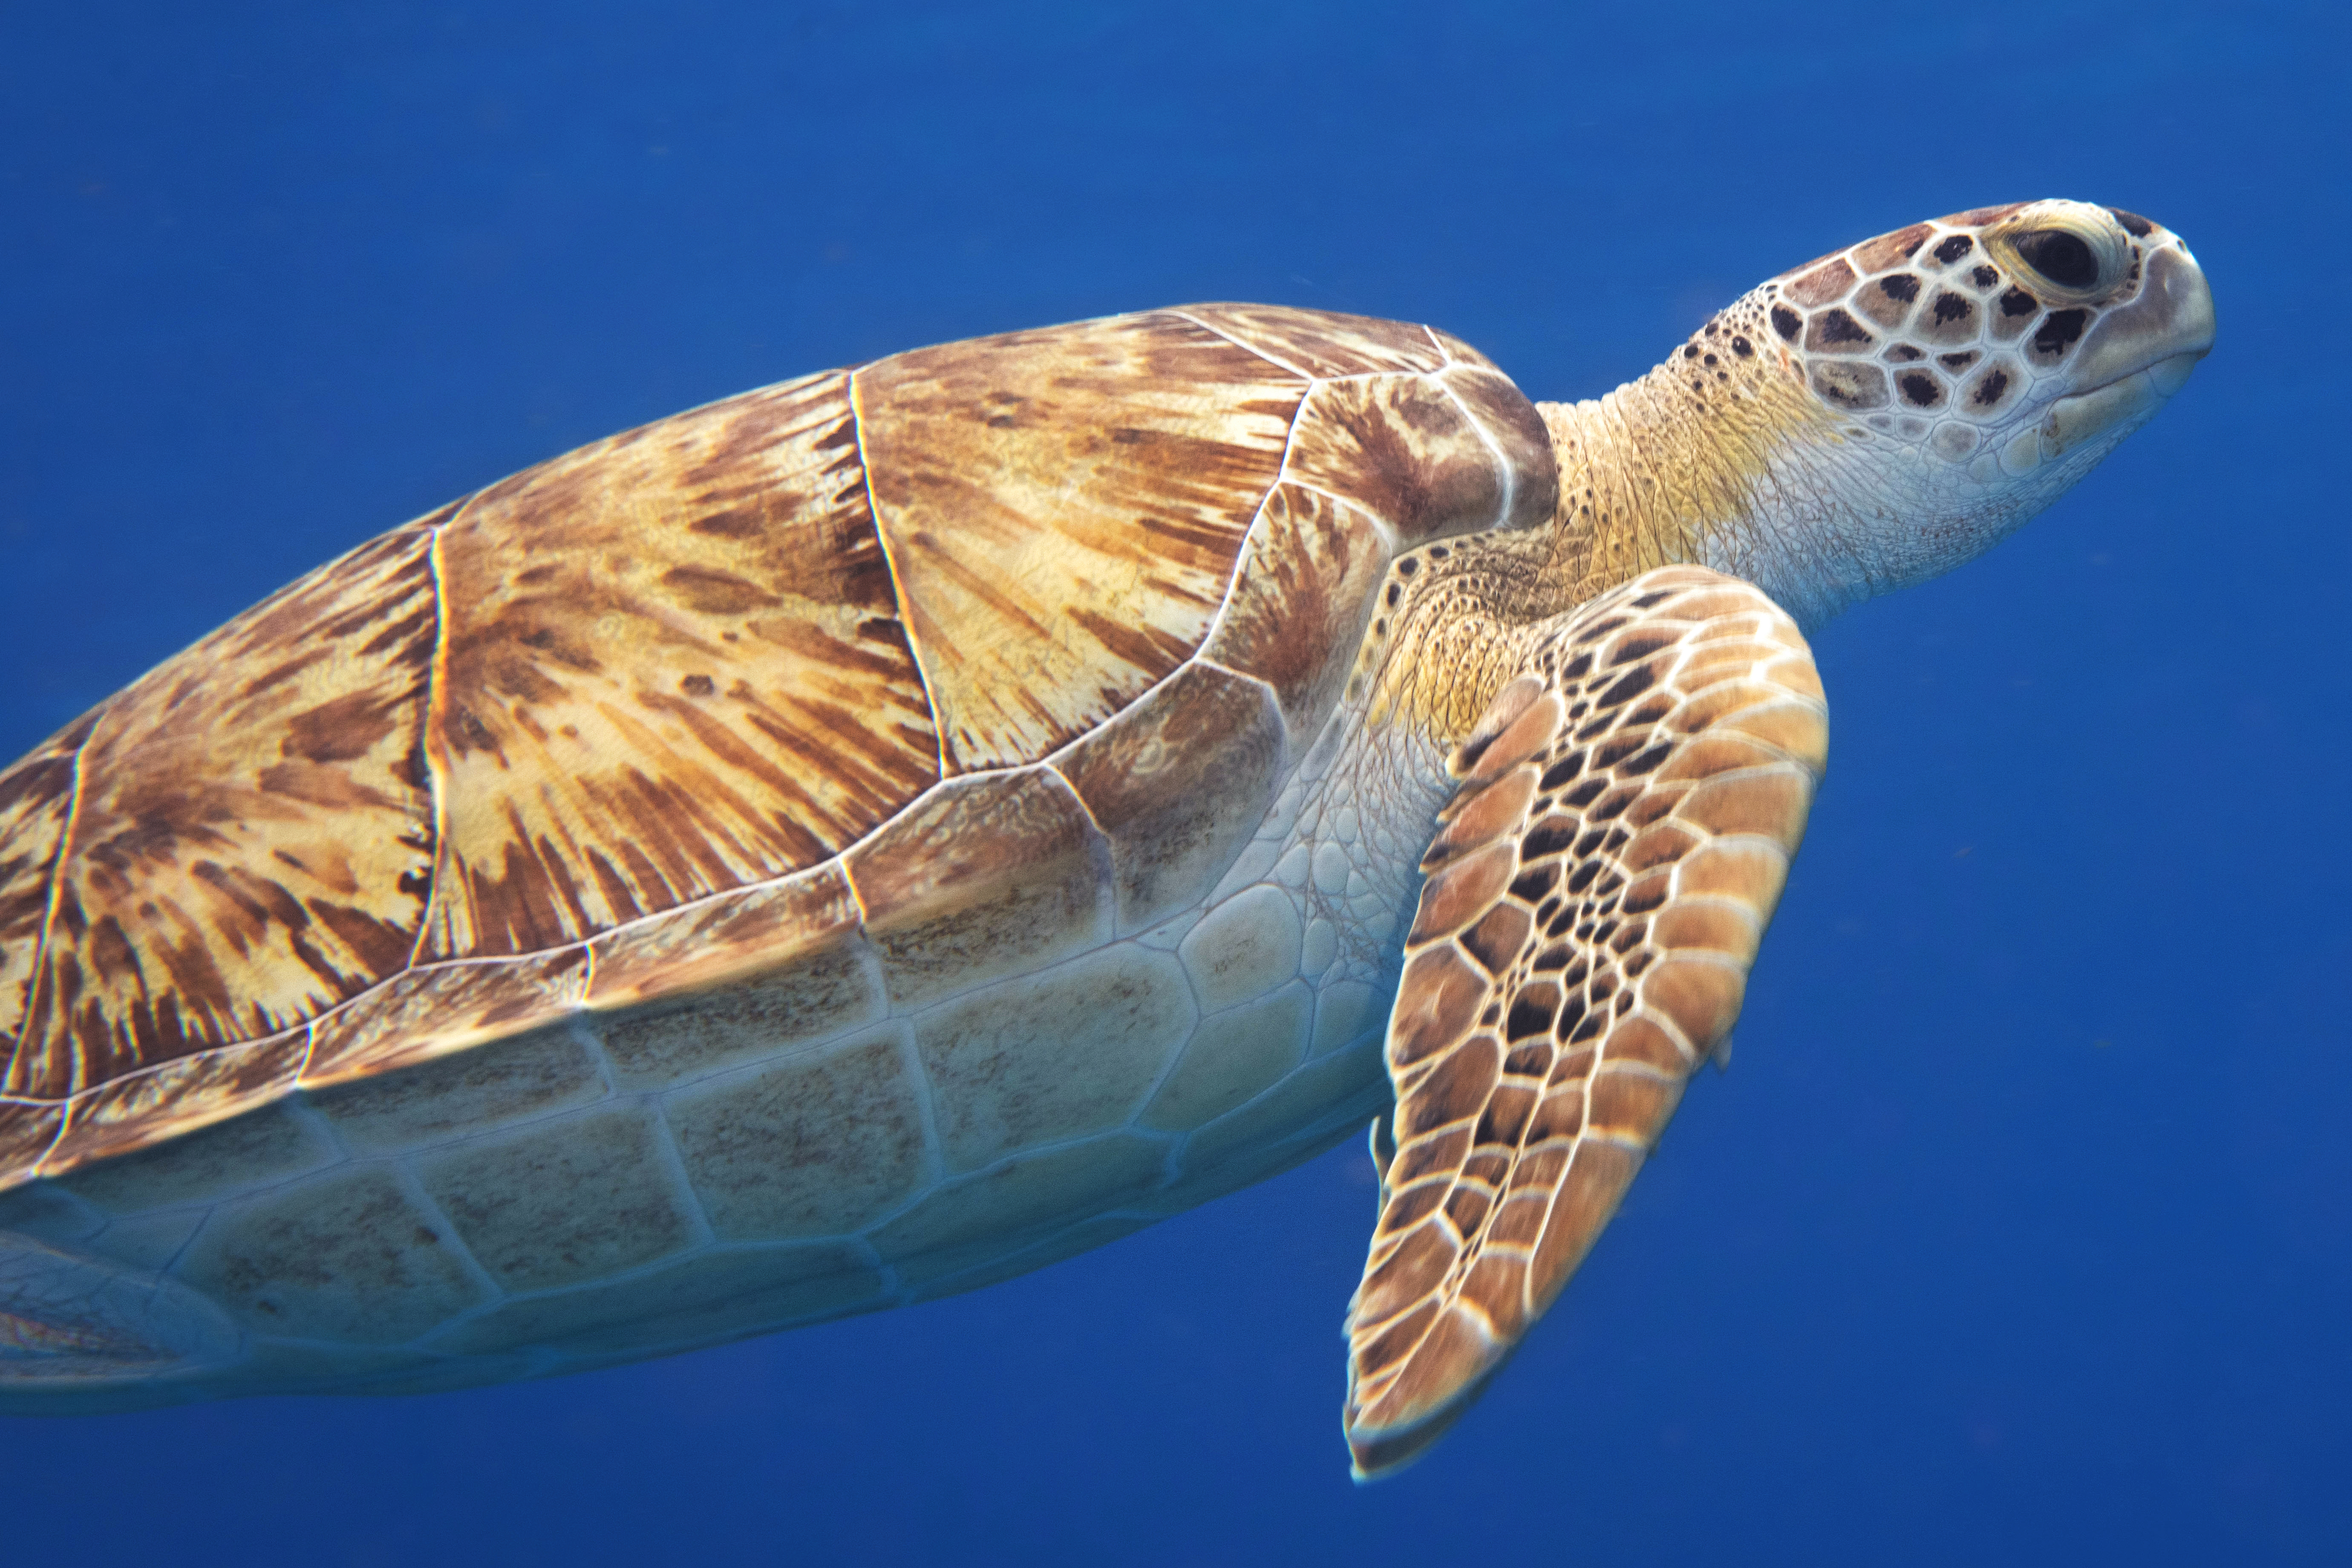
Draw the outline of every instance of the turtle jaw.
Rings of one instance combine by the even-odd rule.
[[[2211,350],[2215,337],[2215,318],[2210,288],[2195,260],[2175,236],[2168,235],[2147,257],[2146,283],[2132,304],[2106,314],[2086,340],[2073,373],[2084,388],[2054,398],[2037,420],[1976,460],[1973,476],[1987,482],[2024,477],[2047,464],[2095,442],[2111,447],[2142,424],[2187,382],[2196,365]]]

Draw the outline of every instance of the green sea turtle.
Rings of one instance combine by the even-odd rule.
[[[1800,626],[1976,556],[2070,486],[2175,392],[2213,339],[2209,291],[2179,238],[2126,212],[2042,201],[1918,223],[1782,275],[1730,305],[1648,374],[1595,402],[1534,404],[1474,349],[1425,327],[1254,305],[1162,309],[918,350],[742,394],[556,458],[393,530],[287,588],[71,725],[0,778],[0,1406],[60,1412],[264,1391],[417,1391],[591,1367],[970,1289],[1093,1246],[1295,1164],[1372,1118],[1380,1219],[1351,1315],[1347,1433],[1360,1474],[1404,1463],[1460,1413],[1584,1257],[1700,1062],[1722,1050],[1825,758],[1825,707]]]

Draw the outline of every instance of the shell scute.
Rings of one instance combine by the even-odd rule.
[[[1207,891],[1243,847],[1274,800],[1286,755],[1283,718],[1265,685],[1198,663],[1184,669],[1103,727],[1080,741],[1055,764],[1109,841],[1119,931],[1133,932],[1188,905]],[[1202,778],[1216,779],[1215,789],[1202,789]]]
[[[1120,1124],[1139,1106],[1192,1031],[1196,1016],[1182,966],[1167,953],[1122,943],[1038,975],[986,988],[923,1016],[916,1024],[918,1046],[940,1110],[941,1149],[950,1172],[976,1171],[1017,1150],[1068,1142]],[[1084,1059],[1085,1072],[1072,1072],[1068,1063]]]
[[[41,936],[48,912],[52,872],[61,853],[75,794],[79,754],[99,718],[95,713],[82,718],[0,775],[0,1052],[11,1063],[5,1082],[19,1083],[18,1032],[28,1007]]]
[[[578,947],[499,963],[447,965],[408,970],[376,990],[320,1020],[313,1028],[314,1041],[301,1080],[305,1089],[386,1073],[547,1022],[580,1005],[588,973],[587,952]]]
[[[281,1096],[293,1083],[307,1052],[307,1031],[299,1028],[271,1038],[173,1059],[153,1067],[111,1080],[74,1099],[65,1130],[45,1158],[44,1168],[54,1171],[86,1166],[172,1142],[225,1122],[241,1120]]]
[[[67,1108],[63,1103],[0,1100],[0,1172],[28,1172],[35,1169],[58,1139],[66,1120]]]
[[[1286,482],[1268,497],[1222,622],[1202,651],[1204,657],[1236,672],[1257,678],[1274,689],[1294,747],[1303,751],[1315,727],[1334,705],[1374,609],[1374,593],[1391,562],[1388,547],[1368,512],[1318,491]]]
[[[445,802],[446,841],[427,957],[516,954],[557,946],[688,900],[799,870],[854,842],[938,776],[938,741],[868,504],[846,374],[833,373],[746,394],[581,450],[484,490],[443,531],[439,549],[448,630],[434,759]]]
[[[1493,526],[1502,514],[1507,486],[1496,455],[1482,439],[1461,405],[1435,379],[1421,375],[1392,375],[1318,383],[1309,394],[1293,437],[1286,476],[1345,499],[1389,524],[1406,545]]]
[[[404,529],[312,573],[131,686],[104,706],[79,755],[79,786],[6,1090],[38,1098],[58,1097],[165,1061],[281,1031],[404,967],[421,926],[433,853],[433,809],[419,758],[435,629],[427,535]]]
[[[950,783],[910,809],[851,852],[845,865],[865,913],[867,936],[878,952],[892,1004],[909,1008],[987,979],[1024,972],[1102,941],[1110,925],[1107,848],[1066,780],[1043,767]]]
[[[323,1134],[281,1102],[191,1130],[182,1127],[175,1137],[131,1146],[130,1152],[88,1161],[59,1178],[59,1186],[103,1211],[126,1216],[171,1203],[188,1203],[226,1197],[256,1185],[274,1182],[325,1168],[341,1157]],[[103,1097],[103,1091],[75,1105],[76,1119],[89,1115],[89,1104]]]
[[[1531,408],[1471,350],[1420,327],[1305,311],[1211,305],[951,344],[750,392],[582,448],[441,508],[308,576],[141,681],[0,778],[0,1133],[10,1182],[189,1141],[302,1089],[326,1112],[376,1147],[583,1112],[583,1052],[600,1042],[614,1082],[658,1091],[1068,958],[1178,906],[1217,870],[1338,695],[1394,543],[1513,522],[1540,492],[1518,471],[1549,446]],[[475,1071],[441,1063],[490,1047]]]
[[[1160,312],[954,344],[894,356],[856,372],[856,395],[873,496],[938,711],[950,772],[1033,761],[1106,719],[1192,655],[1223,602],[1250,522],[1276,473],[1303,386],[1295,375],[1177,314]]]
[[[605,1011],[743,982],[817,948],[839,944],[854,934],[862,912],[842,864],[835,860],[783,880],[607,933],[588,944],[594,961],[586,998],[589,1006]]]
[[[1455,365],[1441,378],[1444,386],[1462,402],[1477,428],[1494,444],[1507,482],[1507,497],[1496,528],[1525,530],[1549,523],[1557,509],[1559,486],[1558,465],[1549,433],[1533,403],[1507,378],[1480,361],[1476,366]]]
[[[604,1097],[605,1090],[596,1056],[569,1027],[560,1022],[491,1040],[479,1048],[443,1055],[398,1071],[310,1092],[308,1097],[344,1146],[358,1154],[396,1154],[588,1103]]]
[[[1432,373],[1447,363],[1447,351],[1425,327],[1380,319],[1261,305],[1215,303],[1184,307],[1180,313],[1307,378],[1326,379],[1402,371]]]
[[[329,1174],[314,1183],[277,1188],[217,1213],[198,1234],[174,1272],[248,1329],[265,1334],[371,1344],[400,1344],[489,1298],[489,1292],[434,1216],[413,1202],[390,1167],[372,1164]]]
[[[415,1161],[417,1178],[453,1224],[467,1249],[494,1281],[509,1291],[573,1286],[641,1265],[693,1245],[697,1232],[688,1197],[669,1170],[656,1113],[642,1104],[595,1107],[438,1152]]]

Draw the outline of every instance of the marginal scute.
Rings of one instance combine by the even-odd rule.
[[[67,1111],[63,1103],[0,1100],[0,1173],[30,1172],[53,1145],[65,1122]]]
[[[593,962],[585,1004],[602,1013],[667,998],[686,998],[722,988],[752,984],[806,955],[840,946],[854,933],[862,915],[841,864],[828,862],[797,876],[609,932],[589,944]]]
[[[308,1044],[305,1031],[298,1029],[267,1040],[174,1059],[147,1070],[114,1079],[75,1098],[65,1131],[44,1160],[44,1169],[61,1170],[119,1158],[140,1149],[156,1148],[158,1155],[184,1145],[198,1130],[257,1111],[284,1094],[300,1070]]]
[[[574,946],[549,954],[490,964],[458,964],[410,970],[318,1023],[302,1081],[305,1087],[318,1087],[414,1065],[551,1021],[579,1007],[589,971],[586,951]]]
[[[1302,750],[1314,738],[1312,729],[1333,707],[1374,610],[1374,594],[1390,564],[1388,550],[1368,512],[1319,492],[1285,482],[1265,501],[1222,621],[1202,650],[1203,658],[1272,686],[1296,748]]]
[[[1473,420],[1496,448],[1510,489],[1507,506],[1496,526],[1516,531],[1550,524],[1559,503],[1559,466],[1549,430],[1533,403],[1506,377],[1491,368],[1455,366],[1444,373],[1443,382],[1466,407]]]
[[[1265,685],[1207,664],[1188,666],[1056,760],[1056,766],[1109,841],[1120,933],[1132,933],[1199,901],[1262,821],[1280,780],[1286,748],[1282,716]]]
[[[948,784],[851,852],[845,865],[883,966],[887,990],[895,1006],[913,1007],[989,979],[1031,971],[1057,955],[1079,951],[1108,934],[1108,851],[1067,783],[1049,768],[1039,768]]]
[[[1502,517],[1505,486],[1501,463],[1442,383],[1428,376],[1393,375],[1319,383],[1309,392],[1291,440],[1286,476],[1361,507],[1393,528],[1405,546],[1492,527]]]

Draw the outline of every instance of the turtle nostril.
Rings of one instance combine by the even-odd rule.
[[[2094,287],[2099,280],[2099,262],[2088,244],[2076,235],[2058,230],[2032,230],[2016,235],[2011,243],[2018,256],[2052,282],[2069,289],[2080,290]]]

